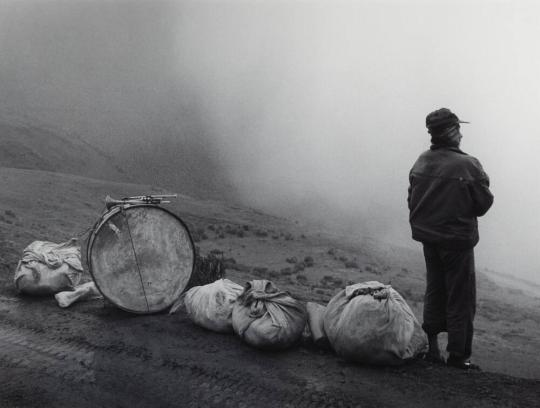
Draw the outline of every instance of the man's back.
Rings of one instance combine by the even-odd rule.
[[[489,180],[478,160],[466,154],[459,149],[462,137],[460,125],[463,121],[447,108],[441,108],[426,115],[426,126],[431,137],[431,148],[419,156],[409,175],[410,183],[408,198],[413,239],[422,242],[426,268],[426,288],[423,315],[424,319],[422,327],[428,336],[429,347],[428,359],[435,362],[444,362],[438,343],[438,333],[448,332],[447,350],[449,354],[446,364],[457,368],[466,369],[479,368],[470,362],[474,330],[473,323],[476,310],[476,279],[474,259],[474,247],[479,239],[477,217],[485,214],[492,204],[493,196],[489,190]]]
[[[493,197],[489,190],[489,179],[478,160],[466,154],[456,147],[433,147],[421,155],[416,162],[410,172],[410,184],[408,200],[413,239],[419,241],[453,249],[462,249],[475,247],[479,239],[476,217],[484,214],[489,208],[493,201]]]

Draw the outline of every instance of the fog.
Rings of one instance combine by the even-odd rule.
[[[236,200],[274,213],[341,227],[399,245],[420,248],[410,237],[406,200],[408,173],[417,156],[430,145],[424,122],[427,112],[447,106],[472,124],[462,126],[462,150],[479,158],[490,177],[495,200],[492,210],[480,220],[481,241],[477,248],[477,264],[539,282],[540,195],[539,170],[540,142],[536,124],[540,99],[539,5],[531,1],[364,1],[348,2],[238,1],[200,2],[124,1],[0,1],[0,114],[23,114],[68,129],[115,153],[137,142],[149,150],[176,152],[189,145],[204,152],[232,185]],[[174,154],[160,158],[174,161]]]

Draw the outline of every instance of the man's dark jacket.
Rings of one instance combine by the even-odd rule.
[[[431,149],[421,154],[411,170],[409,178],[410,182],[408,201],[413,239],[424,243],[436,245],[448,249],[464,249],[473,248],[479,240],[477,217],[485,214],[493,203],[493,196],[489,189],[489,179],[478,160],[455,147],[432,146]]]

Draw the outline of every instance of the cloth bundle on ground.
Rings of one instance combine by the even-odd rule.
[[[213,331],[225,333],[233,331],[232,322],[232,310],[237,298],[243,292],[243,287],[227,279],[220,279],[212,283],[206,285],[193,287],[186,292],[183,299],[183,303],[190,319],[198,325]],[[174,305],[170,313],[174,313],[178,307]]]
[[[43,241],[36,241],[32,243],[24,249],[22,258],[17,267],[15,272],[14,281],[17,290],[21,293],[32,295],[50,295],[67,290],[72,290],[80,281],[83,269],[81,263],[80,247],[76,238],[69,241],[59,244]]]
[[[311,302],[307,302],[306,304],[307,316],[308,314],[307,321],[308,320],[306,328],[308,329],[309,337],[313,343],[322,348],[328,347],[328,339],[324,331],[323,324],[323,319],[326,309],[327,308],[317,303]]]
[[[55,294],[55,298],[59,306],[63,308],[69,307],[71,305],[76,302],[91,299],[100,298],[101,295],[93,281],[87,282],[78,286],[72,291],[65,291]]]
[[[327,306],[323,319],[324,330],[332,347],[338,355],[346,359],[361,363],[384,365],[398,365],[417,355],[426,348],[427,341],[421,326],[410,308],[400,294],[390,286],[376,281],[371,281],[348,286],[333,297]]]
[[[243,292],[238,298],[234,306],[232,318],[234,332],[240,336],[247,343],[255,347],[263,349],[284,349],[294,344],[300,337],[306,325],[306,311],[304,306],[285,292],[279,290],[272,282],[265,280],[254,280],[246,284]]]

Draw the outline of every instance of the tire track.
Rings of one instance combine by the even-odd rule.
[[[273,407],[277,406],[306,407],[329,406],[343,407],[358,406],[344,396],[336,398],[339,394],[301,389],[291,390],[264,380],[264,375],[259,378],[249,376],[246,372],[236,369],[217,368],[205,362],[199,362],[185,355],[182,359],[169,358],[136,357],[129,347],[112,348],[108,345],[101,346],[62,337],[60,332],[53,332],[51,337],[43,327],[33,327],[27,322],[19,322],[9,319],[0,322],[0,363],[7,368],[17,368],[55,378],[64,384],[85,385],[88,389],[86,393],[103,402],[109,399],[126,401],[132,399],[130,406],[146,406],[152,400],[152,405],[171,406],[171,401],[181,401],[192,407],[220,406]],[[93,321],[92,316],[78,317],[79,321]]]

